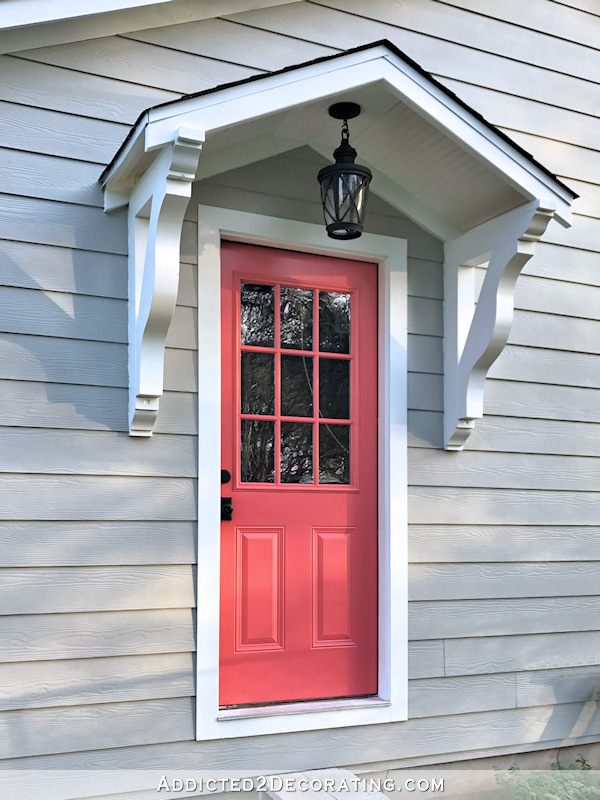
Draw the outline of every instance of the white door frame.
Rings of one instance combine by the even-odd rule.
[[[407,315],[407,240],[367,233],[345,246],[328,238],[323,226],[208,206],[198,206],[198,370],[199,374],[198,407],[199,418],[198,517],[197,690],[196,739],[202,740],[390,722],[407,719]],[[219,614],[221,422],[221,279],[220,242],[224,239],[378,263],[379,432],[378,509],[379,585],[379,655],[378,696],[374,698],[305,702],[236,710],[218,710],[219,649]]]

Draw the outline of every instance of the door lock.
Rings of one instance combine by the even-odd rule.
[[[231,521],[232,519],[233,506],[231,497],[221,497],[221,521]]]

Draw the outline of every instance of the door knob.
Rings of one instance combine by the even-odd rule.
[[[221,497],[221,521],[231,521],[232,517],[233,508],[232,501],[232,497]]]

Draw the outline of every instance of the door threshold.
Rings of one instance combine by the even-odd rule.
[[[217,718],[219,721],[236,720],[244,718],[253,718],[308,713],[324,711],[346,710],[356,708],[389,706],[391,702],[376,696],[348,698],[340,698],[320,700],[276,703],[260,706],[251,706],[223,709],[219,709]]]

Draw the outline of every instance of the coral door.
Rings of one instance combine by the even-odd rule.
[[[219,702],[221,707],[326,698],[361,696],[377,694],[377,268],[372,264],[224,241],[222,248],[222,492],[220,668]]]

